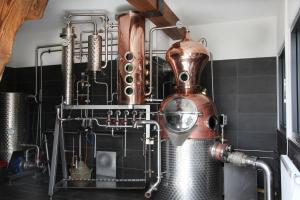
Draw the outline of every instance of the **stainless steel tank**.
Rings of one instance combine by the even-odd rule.
[[[26,126],[25,122],[26,106],[26,95],[22,93],[0,92],[0,161],[9,162],[11,156],[14,151],[21,150],[20,145],[26,137]]]
[[[201,139],[197,140],[193,139],[187,139],[182,146],[174,146],[169,139],[166,143],[162,143],[162,166],[163,176],[162,181],[155,196],[155,199],[164,200],[222,200],[221,185],[222,177],[220,169],[220,163],[214,160],[210,155],[210,148],[215,142],[215,140],[205,140]]]

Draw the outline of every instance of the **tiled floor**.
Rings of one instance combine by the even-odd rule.
[[[40,179],[26,178],[16,181],[11,185],[0,185],[0,200],[47,200],[48,198],[47,192],[48,186],[47,182]],[[65,190],[62,189],[57,191],[53,197],[53,200],[144,200],[144,191],[142,190],[81,190],[71,190],[73,189]]]

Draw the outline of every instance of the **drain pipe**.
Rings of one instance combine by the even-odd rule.
[[[264,173],[264,180],[265,196],[264,200],[273,200],[273,176],[271,168],[269,167],[267,163],[257,157],[250,156],[245,154],[246,153],[238,152],[232,152],[231,150],[231,146],[227,144],[216,143],[211,149],[211,154],[214,159],[221,161],[225,163],[230,163],[237,166],[243,167],[247,166],[251,166],[257,169],[262,169]]]
[[[139,120],[135,122],[133,126],[135,128],[139,128],[139,125],[144,125],[151,124],[156,126],[157,128],[157,180],[145,193],[145,197],[147,198],[151,198],[152,192],[156,190],[157,190],[158,187],[161,181],[161,141],[160,130],[160,126],[157,121],[151,120]]]
[[[37,150],[36,151],[35,160],[35,165],[38,169],[40,166],[40,149],[38,145],[28,144],[20,144],[20,146],[24,147],[28,147],[30,148],[25,151],[26,163],[30,162],[29,161],[29,151],[33,149]]]

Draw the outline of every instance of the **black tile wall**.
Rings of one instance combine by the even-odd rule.
[[[260,156],[266,158],[265,160],[269,163],[275,172],[276,186],[278,189],[279,160],[277,150],[277,134],[276,130],[277,112],[276,107],[277,103],[276,94],[276,57],[270,57],[266,58],[257,58],[213,61],[214,87],[214,94],[215,100],[219,113],[225,113],[228,117],[228,124],[225,128],[225,138],[237,149],[251,150],[248,154],[255,156]],[[211,90],[211,70],[209,64],[203,72],[202,81],[203,86]]]
[[[113,138],[112,139],[110,131],[97,128],[94,131],[102,135],[97,137],[97,142],[98,150],[107,151],[113,151],[117,152],[117,157],[118,173],[131,179],[130,174],[137,174],[141,179],[144,175],[144,168],[143,145],[141,141],[141,131],[132,130],[128,130],[127,149],[127,155],[123,155],[124,145],[124,134],[121,130],[114,133],[118,136]],[[52,66],[44,66],[42,69],[43,76],[42,89],[43,96],[42,105],[42,131],[47,134],[51,150],[53,132],[56,114],[56,106],[60,105],[63,85],[60,65],[56,65]],[[6,68],[0,87],[0,91],[16,91],[31,94],[35,93],[35,67],[27,67],[25,68]],[[108,83],[108,89],[109,99],[110,101],[111,88],[114,93],[117,88],[117,60],[109,61],[106,69],[97,73],[97,81],[106,82]],[[75,141],[75,148],[78,152],[78,131],[81,127],[81,123],[67,122],[64,125],[66,149],[72,150],[73,137]],[[94,83],[92,74],[89,74],[91,85],[90,98],[92,104],[106,104],[105,94],[107,89],[102,85]],[[163,73],[167,65],[165,65],[165,61],[159,58],[153,58],[154,74],[153,81],[157,78],[162,81],[166,77],[170,79],[170,74]],[[84,72],[86,68],[86,63],[74,64],[74,88],[76,88],[76,82],[81,76],[81,72]],[[37,105],[33,103],[31,106],[30,118],[32,123],[30,127],[33,127],[30,132],[34,132],[35,130],[37,114]],[[158,87],[158,90],[153,90],[154,98],[163,98],[163,87]],[[166,88],[165,94],[169,94],[171,88],[170,86]],[[92,158],[88,155],[89,163],[94,166]],[[159,105],[155,103],[152,107],[157,110]],[[71,156],[67,154],[67,159],[71,161]],[[110,83],[111,69],[112,71],[112,80]],[[40,68],[38,68],[38,73],[41,73]],[[85,144],[84,140],[81,144]]]
[[[277,144],[280,138],[276,132],[276,57],[260,58],[229,60],[214,61],[214,92],[215,102],[220,113],[228,114],[228,124],[225,130],[225,136],[234,148],[252,150],[263,150],[250,152],[251,155],[265,157],[267,162],[271,164],[275,173],[276,187],[278,187],[278,167]],[[43,130],[49,132],[50,137],[54,127],[55,110],[55,106],[59,104],[61,100],[62,87],[60,66],[47,66],[43,68],[43,93],[44,97],[43,106]],[[142,145],[138,137],[133,136],[129,136],[128,145],[128,155],[125,160],[121,152],[124,142],[123,137],[115,138],[112,142],[110,136],[104,136],[97,141],[103,150],[113,150],[117,152],[119,161],[122,167],[129,169],[134,169],[138,173],[143,174],[143,166],[139,165],[134,165],[136,159],[143,160],[142,151]],[[34,93],[34,68],[19,68],[14,71],[9,68],[7,68],[0,86],[0,90],[22,91],[28,93]],[[166,82],[171,82],[162,87],[157,87],[158,91],[154,90],[154,98],[163,98],[163,89],[165,92],[165,96],[174,92],[174,83],[172,72],[162,59],[154,59],[155,66],[154,69],[154,81],[158,75],[159,80]],[[105,93],[104,87],[100,85],[93,85],[93,90],[91,91],[92,103],[104,104],[105,100],[102,95]],[[117,65],[116,61],[111,61],[104,73],[109,76],[112,68],[113,77],[112,86],[109,82],[109,95],[111,86],[114,92],[116,89],[116,75]],[[211,72],[209,63],[203,72],[201,83],[205,87],[211,92]],[[74,74],[78,79],[80,76],[80,72],[85,70],[86,64],[76,65]],[[71,124],[66,124],[67,131],[76,132],[80,125]],[[110,79],[98,73],[98,81],[107,81]],[[72,136],[66,139],[68,148],[71,148],[71,144]],[[34,119],[36,110],[37,109],[33,109],[32,116]],[[157,108],[159,106],[155,105],[153,107]],[[105,131],[102,133],[110,133]]]
[[[15,92],[17,91],[17,87],[15,82],[16,78],[15,68],[6,67],[5,68],[4,73],[2,77],[2,79],[0,83],[0,91],[5,92]]]

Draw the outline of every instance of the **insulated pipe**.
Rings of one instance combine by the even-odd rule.
[[[61,37],[65,39],[65,42],[63,46],[62,55],[62,72],[64,80],[64,103],[67,105],[72,105],[73,95],[73,74],[74,54],[74,42],[75,36],[74,29],[70,23],[69,22],[65,28],[64,28],[62,32]]]
[[[273,200],[273,177],[271,168],[265,162],[258,158],[249,156],[247,154],[240,152],[231,152],[231,146],[227,144],[216,143],[211,149],[211,154],[213,158],[220,161],[229,163],[242,167],[248,166],[252,166],[256,168],[262,169],[264,173],[264,177],[265,181],[264,180],[265,196],[265,200]]]
[[[153,49],[153,33],[158,30],[174,29],[175,28],[179,29],[182,28],[186,28],[184,27],[179,25],[179,23],[175,24],[177,25],[172,26],[158,27],[154,27],[150,29],[149,36],[149,67],[150,75],[149,92],[148,92],[144,95],[149,96],[150,96],[152,92],[152,84],[153,80],[152,75],[153,61],[152,63]]]
[[[145,193],[145,197],[147,198],[151,198],[152,192],[155,190],[157,190],[157,188],[159,185],[161,181],[161,175],[162,177],[161,170],[161,142],[160,127],[159,123],[153,120],[139,120],[134,123],[133,127],[138,128],[139,125],[144,125],[151,124],[156,126],[157,128],[157,180]]]

